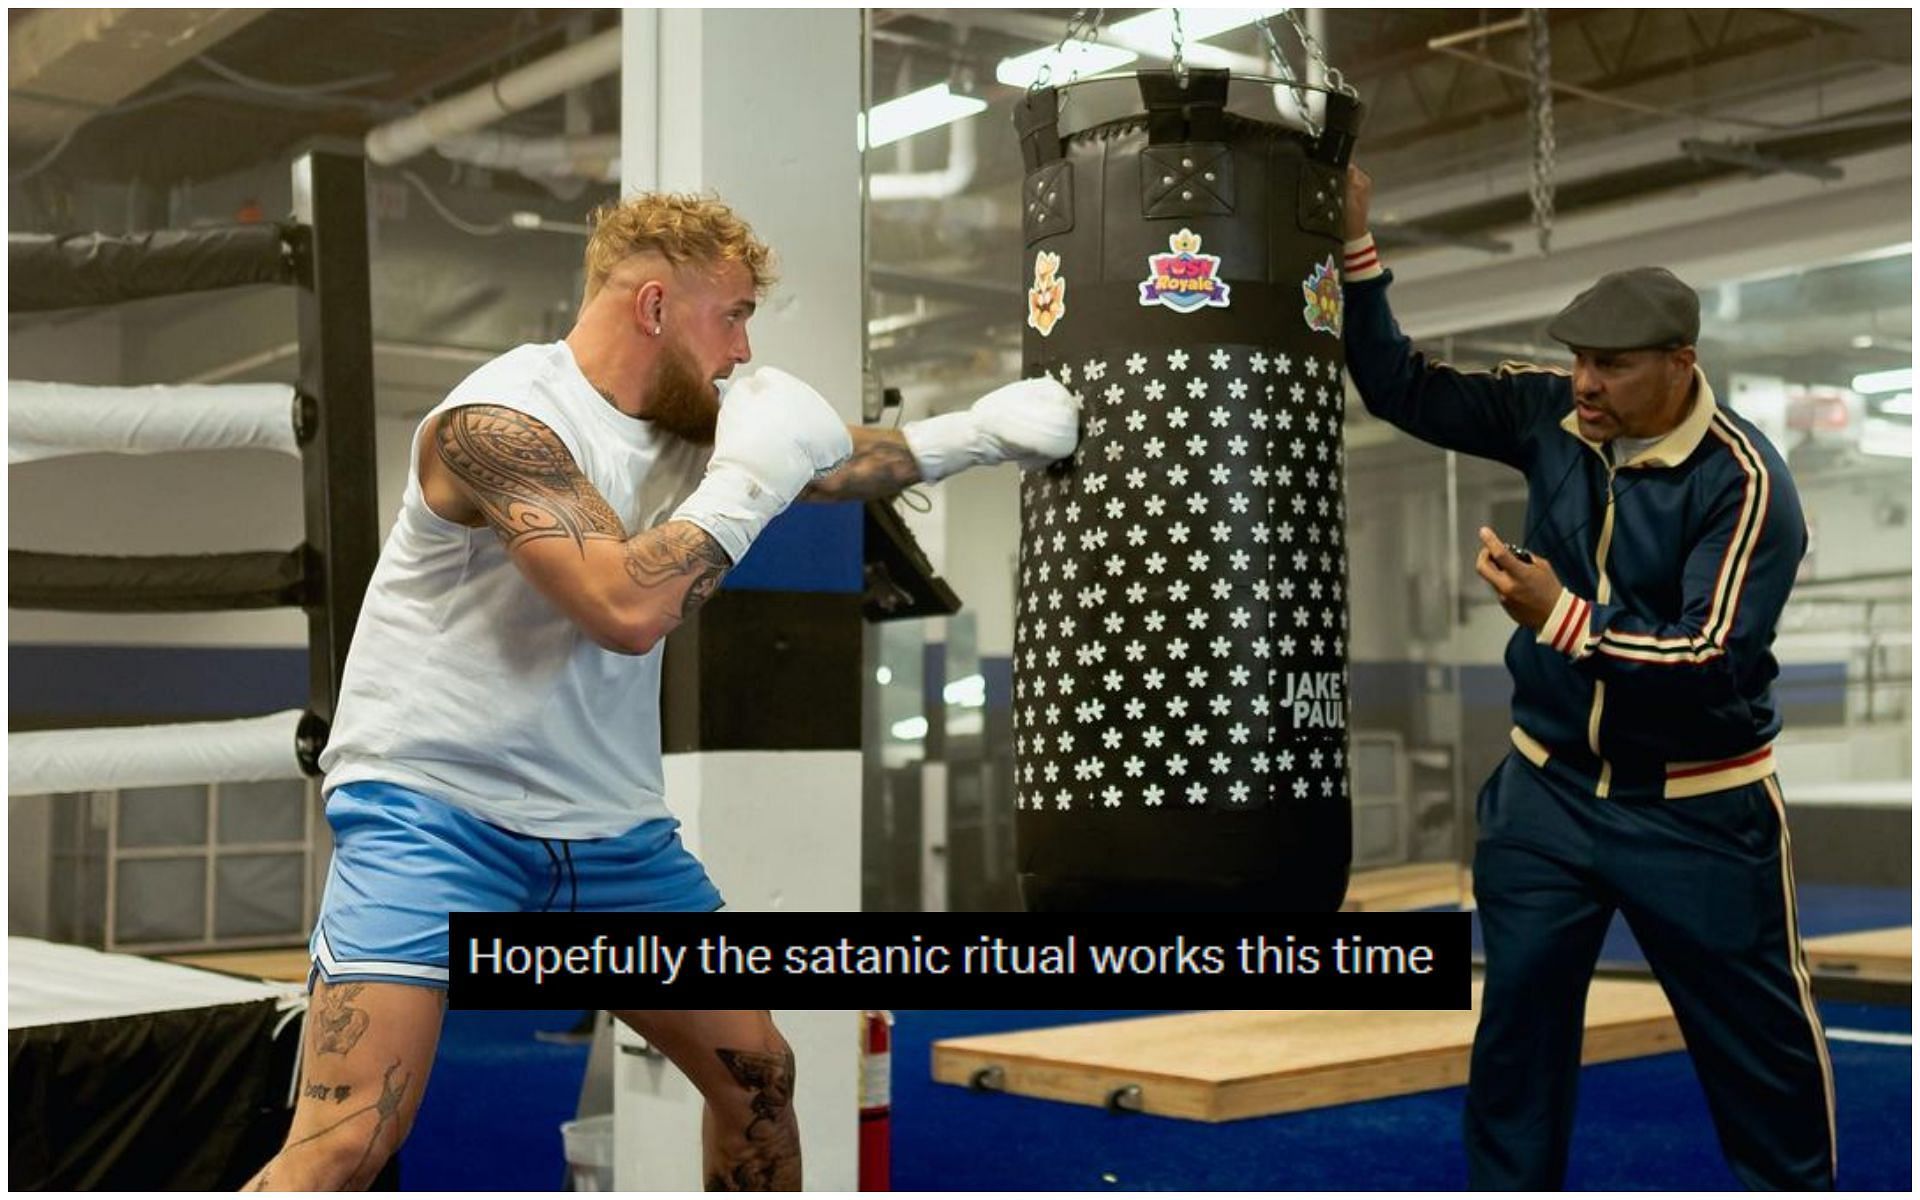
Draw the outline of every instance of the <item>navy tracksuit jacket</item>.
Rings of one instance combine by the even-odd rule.
[[[1611,914],[1623,912],[1676,1011],[1732,1169],[1749,1187],[1831,1187],[1834,1161],[1831,1072],[1798,937],[1784,811],[1770,744],[1782,724],[1772,696],[1774,631],[1808,542],[1796,491],[1782,458],[1751,423],[1718,404],[1702,373],[1691,412],[1662,440],[1616,468],[1607,449],[1579,437],[1567,372],[1512,364],[1490,373],[1462,372],[1418,355],[1393,319],[1377,254],[1368,238],[1347,246],[1344,333],[1349,374],[1369,411],[1430,444],[1507,463],[1528,477],[1526,529],[1497,531],[1550,561],[1565,590],[1540,632],[1516,628],[1504,656],[1514,682],[1512,753],[1481,792],[1473,884],[1486,937],[1487,970],[1469,1088],[1466,1142],[1474,1187],[1555,1188],[1564,1177],[1588,985]]]

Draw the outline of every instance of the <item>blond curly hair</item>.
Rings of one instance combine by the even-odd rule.
[[[715,196],[655,192],[635,194],[621,201],[600,206],[588,217],[592,228],[585,252],[585,299],[593,298],[619,263],[636,254],[655,253],[677,268],[687,265],[710,267],[738,261],[750,271],[757,292],[763,295],[775,280],[770,248],[754,236],[751,227]]]

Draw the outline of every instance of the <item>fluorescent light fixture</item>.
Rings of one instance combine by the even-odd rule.
[[[1049,78],[1055,84],[1124,67],[1144,54],[1166,59],[1173,51],[1173,9],[1158,8],[1102,28],[1098,42],[1071,42],[1057,54],[1051,46],[999,62],[992,75],[1002,83],[1021,88],[1032,86],[1045,62],[1053,66]],[[1282,8],[1182,8],[1181,33],[1185,34],[1187,61],[1198,67],[1220,67],[1232,62],[1203,41],[1286,10]]]
[[[1912,437],[1912,423],[1887,421],[1869,417],[1864,423],[1858,448],[1861,453],[1867,455],[1908,458],[1913,458]]]
[[[1222,8],[1180,8],[1184,37],[1191,52],[1192,42],[1216,36],[1252,23],[1261,18],[1280,14],[1287,10]],[[1172,9],[1156,9],[1116,23],[1109,27],[1110,35],[1124,44],[1146,43],[1171,50],[1174,31]]]
[[[1880,410],[1883,414],[1906,415],[1911,416],[1913,411],[1913,396],[1909,393],[1904,393],[1892,397],[1880,405]]]
[[[1911,390],[1913,383],[1913,372],[1910,367],[1862,374],[1854,377],[1850,389],[1864,395]]]
[[[890,730],[892,737],[898,740],[915,741],[924,739],[928,729],[928,723],[924,717],[917,716],[892,723]]]
[[[1087,77],[1128,65],[1145,52],[1162,57],[1170,55],[1173,44],[1174,23],[1171,9],[1156,9],[1115,23],[1100,31],[1100,43],[1071,42],[1058,53],[1051,46],[999,62],[995,78],[1008,86],[1031,87],[1043,64],[1051,64],[1050,81],[1057,84],[1076,76]],[[1230,61],[1202,43],[1206,39],[1286,11],[1282,9],[1181,8],[1185,57],[1193,66],[1220,66]]]
[[[582,224],[553,220],[544,217],[536,212],[524,210],[509,213],[508,223],[515,229],[529,231],[549,232],[573,235],[589,235],[592,231],[590,227]]]
[[[1049,78],[1053,84],[1063,83],[1073,76],[1091,76],[1132,63],[1139,57],[1136,53],[1114,46],[1074,41],[1061,48],[1048,47],[1003,60],[996,66],[995,77],[1002,84],[1019,87],[1031,87],[1037,79],[1044,64],[1051,67]]]
[[[953,94],[947,84],[942,83],[874,106],[857,125],[858,144],[864,148],[877,148],[978,114],[988,107],[987,102],[976,97]]]
[[[943,697],[946,703],[954,706],[975,708],[984,706],[985,692],[985,682],[983,676],[977,673],[960,678],[946,685],[943,690]]]

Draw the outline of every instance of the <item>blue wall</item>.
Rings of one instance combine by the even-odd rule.
[[[10,710],[15,720],[132,717],[214,718],[302,707],[306,704],[306,650],[280,647],[178,647],[37,644],[9,646]],[[835,515],[792,526],[787,537],[757,546],[736,571],[745,588],[840,592],[858,589],[859,564],[831,551],[847,533],[846,516]],[[1352,689],[1356,727],[1412,733],[1427,670],[1424,664],[1405,661],[1353,662]],[[1774,689],[1788,728],[1842,724],[1845,716],[1847,677],[1844,663],[1785,665]],[[1470,745],[1490,732],[1503,751],[1511,689],[1502,666],[1455,667],[1463,700],[1463,731]],[[1007,657],[982,657],[988,707],[1001,710],[1011,703],[1012,663]],[[928,645],[925,679],[930,701],[937,700],[944,673],[944,645]],[[816,505],[791,509],[850,515],[858,527],[859,505]]]
[[[302,647],[184,647],[31,644],[9,646],[9,719],[16,724],[150,718],[213,719],[306,707],[307,699],[307,650]]]

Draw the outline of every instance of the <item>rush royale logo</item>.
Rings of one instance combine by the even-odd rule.
[[[1193,312],[1205,307],[1229,307],[1230,284],[1217,277],[1222,260],[1218,256],[1199,253],[1203,239],[1188,229],[1182,229],[1169,237],[1170,253],[1149,255],[1150,277],[1140,284],[1140,305],[1149,307],[1160,305],[1178,312]]]

